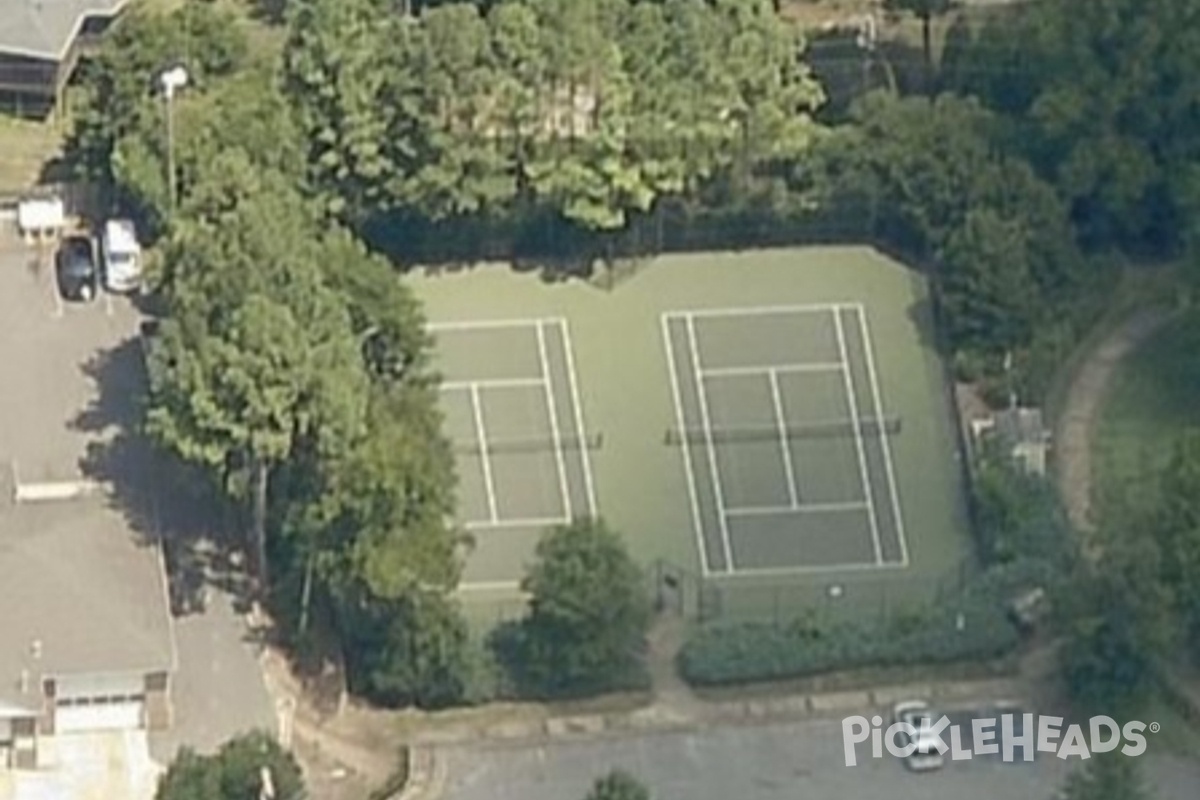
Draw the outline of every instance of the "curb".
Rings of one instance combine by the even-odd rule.
[[[922,698],[946,709],[989,703],[1028,703],[1028,690],[1021,681],[1011,678],[935,685],[916,684],[887,686],[873,689],[805,694],[748,700],[700,702],[690,711],[679,711],[666,707],[650,705],[632,712],[558,716],[526,721],[503,721],[480,727],[466,726],[457,730],[433,730],[416,735],[411,744],[414,750],[475,744],[510,745],[584,740],[635,734],[691,732],[717,726],[764,725],[843,717],[852,714],[889,708],[902,699]]]
[[[410,751],[410,772],[404,787],[388,800],[435,800],[443,793],[447,776],[447,765],[434,749],[413,747]]]

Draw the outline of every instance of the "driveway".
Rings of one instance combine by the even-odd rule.
[[[164,763],[169,762],[179,747],[185,745],[204,752],[212,752],[232,736],[255,729],[276,730],[277,719],[266,689],[257,657],[256,645],[248,640],[246,622],[236,610],[232,596],[214,589],[205,612],[179,618],[176,622],[176,638],[179,656],[179,668],[175,677],[173,692],[175,723],[171,731],[151,734],[151,747],[154,757]]]
[[[1048,800],[1061,785],[1072,765],[1043,753],[1031,763],[1004,763],[991,757],[949,763],[936,773],[912,774],[895,758],[861,760],[855,767],[845,767],[839,720],[815,720],[802,723],[753,728],[720,728],[692,734],[662,734],[631,738],[529,747],[454,748],[448,751],[446,800],[567,800],[584,797],[593,779],[613,768],[624,768],[647,784],[655,798],[698,800],[780,800],[787,798],[890,800],[899,797],[920,797],[924,800],[960,800],[971,797],[986,797],[990,800]],[[1163,800],[1193,800],[1200,777],[1200,765],[1150,751],[1145,765]]]

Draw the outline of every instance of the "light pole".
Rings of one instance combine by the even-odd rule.
[[[173,215],[176,202],[176,173],[174,159],[174,136],[173,101],[175,93],[187,85],[189,81],[189,74],[183,66],[176,66],[165,70],[159,75],[159,80],[163,93],[166,119],[167,155],[167,172],[169,200],[169,207]]]

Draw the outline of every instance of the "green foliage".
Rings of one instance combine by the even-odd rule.
[[[346,642],[357,655],[352,661],[351,683],[354,692],[390,707],[414,706],[433,709],[489,699],[489,678],[482,653],[471,639],[465,622],[456,603],[441,593],[415,590],[403,597],[373,604],[367,609],[344,609],[341,619],[348,624]]]
[[[1065,615],[1071,623],[1062,655],[1065,679],[1073,700],[1085,711],[1110,714],[1115,710],[1132,714],[1146,698],[1153,681],[1155,659],[1172,651],[1177,634],[1171,608],[1173,599],[1168,588],[1157,579],[1163,565],[1161,553],[1148,537],[1133,536],[1124,531],[1106,541],[1103,555],[1090,571],[1077,577],[1069,593],[1064,593]]]
[[[1005,612],[1016,576],[999,574],[972,587],[955,601],[936,604],[914,617],[824,623],[814,619],[799,619],[788,625],[748,624],[706,626],[690,639],[680,653],[679,668],[689,682],[699,685],[722,685],[797,678],[838,670],[990,660],[1010,653],[1018,643],[1018,633]],[[1026,583],[1028,577],[1022,575],[1019,582]],[[959,628],[959,614],[964,626]]]
[[[1195,123],[1197,106],[1189,78],[1200,66],[1200,12],[1191,0],[1068,0],[1031,6],[1024,14],[998,16],[949,68],[958,76],[949,84],[980,96],[991,106],[1012,115],[1024,130],[1014,137],[1071,206],[1073,217],[1091,241],[1168,252],[1179,246],[1188,204],[1188,172],[1200,154],[1200,128]]]
[[[259,797],[262,784],[262,769],[269,769],[276,797],[281,798],[301,797],[304,789],[300,769],[290,754],[281,748],[274,738],[264,733],[251,733],[234,738],[223,744],[215,755],[200,755],[187,748],[181,750],[160,779],[154,800],[243,800]]]
[[[1191,429],[1181,432],[1170,462],[1161,476],[1160,502],[1153,524],[1154,537],[1162,554],[1161,580],[1174,592],[1178,614],[1185,628],[1193,634],[1200,631],[1200,429]]]
[[[627,677],[639,661],[650,616],[650,605],[641,571],[629,555],[620,536],[601,521],[584,520],[549,530],[538,544],[535,561],[521,587],[530,595],[529,614],[516,628],[502,631],[494,643],[520,691],[527,694],[559,695],[603,691]]]
[[[1117,752],[1096,754],[1069,775],[1056,800],[1152,800],[1153,795],[1146,787],[1139,766],[1141,762]]]
[[[432,224],[465,217],[506,220],[509,225],[545,209],[582,231],[623,230],[632,215],[648,212],[659,198],[679,193],[726,169],[749,181],[758,167],[798,156],[808,148],[814,129],[808,114],[822,101],[819,89],[796,57],[801,43],[766,0],[676,0],[662,4],[632,4],[617,0],[583,3],[554,0],[510,0],[484,13],[472,3],[443,3],[413,19],[382,13],[378,0],[304,0],[291,9],[285,83],[313,147],[309,160],[313,180],[332,211],[359,223],[375,217],[420,219]]]
[[[977,457],[971,483],[973,522],[980,544],[980,559],[987,565],[1007,564],[1022,559],[1045,561],[1055,569],[1070,570],[1077,559],[1078,536],[1069,524],[1054,486],[1046,478],[1030,474],[1020,469],[995,441],[988,441]]]
[[[843,127],[816,148],[817,170],[813,183],[826,213],[867,215],[874,234],[929,266],[937,294],[941,319],[956,360],[967,363],[1000,365],[999,354],[1015,350],[1019,366],[1041,328],[1070,317],[1081,293],[1086,269],[1065,212],[1052,187],[1038,179],[1027,163],[1005,154],[993,144],[1002,129],[996,117],[972,100],[942,95],[933,103],[873,93],[853,109],[853,124]]]
[[[584,800],[650,800],[651,796],[649,791],[643,784],[630,774],[622,770],[613,770],[595,781]]]
[[[72,115],[73,127],[66,148],[66,158],[80,177],[107,183],[119,175],[141,175],[148,171],[145,151],[124,149],[119,142],[134,133],[156,149],[155,156],[162,157],[165,140],[161,94],[158,78],[162,71],[179,63],[188,70],[193,90],[202,91],[214,81],[237,70],[247,59],[248,45],[242,28],[231,11],[208,4],[188,3],[169,13],[143,5],[130,10],[106,38],[96,56],[86,61],[79,80],[81,87]]]

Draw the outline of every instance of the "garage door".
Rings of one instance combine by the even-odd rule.
[[[120,729],[134,729],[142,727],[144,701],[138,697],[112,697],[110,698],[78,698],[67,701],[60,701],[56,706],[55,727],[58,734],[66,733]]]
[[[56,682],[57,696],[55,714],[55,729],[60,733],[137,728],[142,727],[144,700],[142,676],[127,674],[89,674],[58,677]]]

